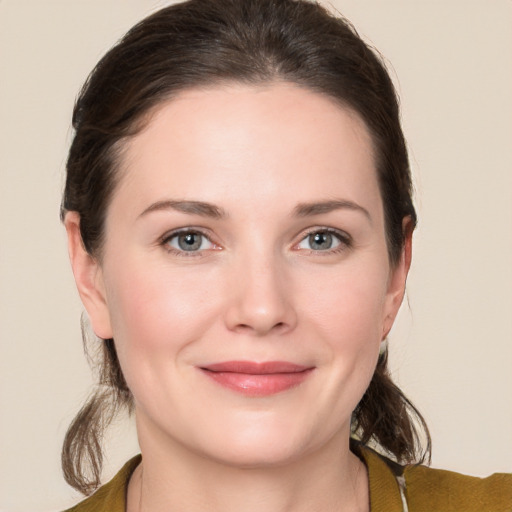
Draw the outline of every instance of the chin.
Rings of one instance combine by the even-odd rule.
[[[303,458],[309,453],[319,449],[328,442],[328,436],[324,439],[314,435],[306,426],[304,422],[269,422],[228,428],[208,438],[207,445],[203,445],[203,455],[224,465],[246,469],[253,469],[285,466]]]
[[[208,457],[221,464],[242,469],[256,469],[276,467],[281,467],[291,463],[301,458],[302,452],[301,448],[290,446],[284,446],[278,443],[272,443],[268,441],[249,445],[230,443],[224,450],[220,451],[218,445],[215,449],[215,453],[210,453]]]

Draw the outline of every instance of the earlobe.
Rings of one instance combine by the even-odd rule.
[[[101,268],[97,260],[87,252],[83,244],[80,231],[80,215],[76,212],[67,212],[64,221],[67,234],[69,256],[76,285],[81,299],[90,319],[95,335],[104,339],[108,339],[113,337],[102,274]]]
[[[382,340],[387,337],[392,327],[404,297],[407,278],[411,264],[412,258],[412,239],[413,227],[411,219],[408,217],[403,220],[404,244],[400,258],[396,265],[391,271],[386,300],[386,312],[383,324]]]

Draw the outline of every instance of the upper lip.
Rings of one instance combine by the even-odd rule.
[[[296,373],[308,370],[312,368],[311,366],[306,366],[284,361],[268,361],[264,362],[242,361],[228,361],[216,363],[201,366],[202,369],[214,372],[228,372],[235,373],[259,375],[283,373]]]

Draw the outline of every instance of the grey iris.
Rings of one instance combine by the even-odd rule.
[[[309,235],[309,239],[310,247],[315,250],[327,250],[331,248],[333,240],[331,234],[327,232],[320,232]]]
[[[186,233],[178,236],[178,244],[181,250],[186,251],[193,251],[198,250],[201,246],[202,239],[202,235],[198,233]]]

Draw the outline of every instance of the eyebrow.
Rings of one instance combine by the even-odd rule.
[[[307,203],[301,203],[296,206],[294,210],[294,215],[300,217],[304,217],[318,215],[332,212],[333,211],[341,209],[347,209],[363,213],[371,223],[372,220],[369,211],[363,207],[356,203],[348,200],[339,199],[337,200],[331,200]]]
[[[227,218],[227,213],[221,208],[208,202],[184,200],[161,200],[163,201],[158,201],[152,204],[139,215],[139,218],[144,216],[152,212],[166,210],[173,210],[184,213],[217,219]]]
[[[227,218],[229,216],[224,209],[211,203],[201,201],[181,200],[161,200],[152,204],[139,215],[139,218],[155,211],[172,210],[184,213],[217,219]],[[372,220],[368,210],[352,201],[339,199],[340,200],[330,200],[306,203],[300,203],[293,209],[293,215],[299,217],[306,217],[329,213],[336,210],[343,209],[362,212],[368,219],[371,223]]]

